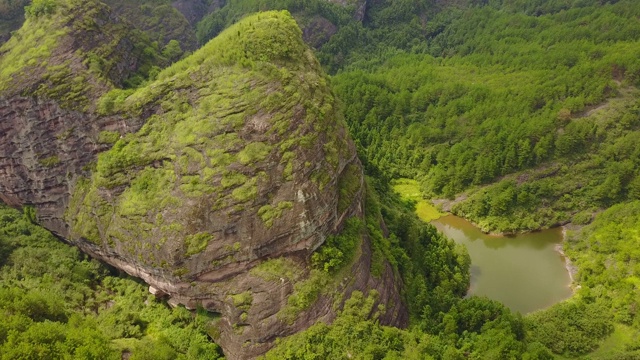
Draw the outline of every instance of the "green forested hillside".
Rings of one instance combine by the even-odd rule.
[[[226,28],[248,14],[261,11],[272,10],[287,10],[294,14],[300,26],[304,27],[319,17],[323,17],[333,24],[340,26],[346,25],[353,22],[351,16],[353,10],[353,6],[343,6],[324,0],[228,0],[220,10],[210,13],[197,24],[197,35],[198,39],[201,43],[205,43]]]
[[[454,207],[454,211],[480,224],[483,229],[494,231],[530,230],[571,221],[586,223],[595,211],[638,196],[640,151],[633,140],[640,135],[636,84],[640,75],[640,24],[637,20],[640,5],[631,1],[621,1],[613,5],[581,7],[540,16],[532,16],[490,6],[441,12],[432,22],[447,24],[440,33],[422,39],[422,49],[413,49],[430,54],[390,53],[379,59],[356,62],[334,77],[335,90],[344,101],[347,120],[368,159],[390,176],[416,177],[422,180],[425,192],[430,196],[451,198],[470,188],[470,199]],[[486,188],[481,187],[495,182],[499,184]],[[537,170],[518,173],[533,168]]]
[[[220,355],[219,347],[211,342],[206,332],[212,318],[205,311],[193,313],[183,308],[171,308],[148,293],[147,287],[138,281],[116,275],[114,271],[80,253],[78,249],[64,244],[44,229],[32,223],[29,207],[23,214],[2,205],[0,209],[0,335],[0,359],[120,359],[123,353],[130,355],[130,359],[217,359]]]
[[[580,285],[576,295],[570,300],[534,314],[528,318],[529,333],[532,338],[538,340],[557,353],[570,353],[577,354],[596,350],[591,356],[595,359],[635,359],[640,357],[640,317],[638,311],[640,304],[640,251],[640,201],[615,205],[598,215],[593,223],[578,231],[570,233],[565,248],[579,269],[576,280]],[[591,340],[613,331],[610,339],[602,343],[600,347]]]

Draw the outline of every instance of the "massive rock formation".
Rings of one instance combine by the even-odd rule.
[[[123,133],[139,130],[145,119],[107,116],[98,116],[95,112],[95,104],[101,95],[119,85],[143,66],[149,67],[148,63],[141,59],[140,47],[146,44],[139,39],[102,3],[91,1],[59,2],[56,13],[29,18],[24,25],[0,50],[0,151],[0,199],[10,205],[36,205],[41,223],[55,233],[65,236],[66,228],[62,220],[72,185],[78,176],[89,176],[89,164],[95,161],[97,153],[108,149],[112,145],[101,140],[99,134],[104,131]]]
[[[230,359],[251,358],[270,349],[275,339],[305,328],[318,320],[331,321],[343,300],[354,290],[378,289],[380,302],[387,305],[382,322],[401,326],[407,321],[393,268],[385,263],[379,276],[371,276],[371,243],[360,221],[349,222],[358,239],[358,249],[343,269],[334,275],[311,267],[311,255],[330,236],[340,233],[350,219],[363,218],[365,191],[361,166],[320,66],[302,40],[299,28],[287,12],[269,12],[245,18],[186,59],[161,72],[155,81],[134,91],[119,90],[113,85],[140,67],[136,58],[129,58],[127,50],[113,52],[102,72],[92,71],[83,53],[101,48],[101,38],[121,50],[129,46],[125,37],[109,38],[108,34],[95,34],[93,43],[74,30],[73,12],[80,6],[96,8],[101,22],[94,21],[94,32],[118,22],[99,2],[69,1],[48,18],[27,20],[26,26],[52,27],[47,34],[56,34],[53,50],[34,61],[22,58],[11,75],[0,78],[0,198],[13,206],[32,205],[40,223],[87,253],[146,281],[156,295],[168,297],[170,303],[202,308],[221,314],[211,333]],[[0,65],[7,66],[18,57],[19,44],[9,41],[1,50]],[[60,85],[82,76],[83,93],[68,97],[69,89]],[[51,77],[51,67],[67,63],[66,76]]]

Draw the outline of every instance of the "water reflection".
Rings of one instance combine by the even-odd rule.
[[[562,256],[555,251],[554,246],[562,241],[561,229],[554,229],[506,237],[485,234],[472,224],[461,218],[450,215],[432,222],[437,228],[455,241],[466,245],[472,260],[470,294],[483,295],[502,302],[514,310],[525,313],[549,306],[572,295],[569,286],[570,281]]]

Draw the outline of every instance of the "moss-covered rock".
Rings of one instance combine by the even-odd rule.
[[[234,261],[247,261],[272,253],[276,254],[302,241],[305,245],[294,248],[311,252],[324,241],[325,233],[309,234],[326,225],[314,220],[314,213],[333,223],[348,209],[349,202],[343,199],[338,210],[336,186],[339,175],[350,163],[348,175],[355,186],[348,195],[352,198],[360,187],[360,166],[353,162],[353,147],[348,141],[341,117],[334,107],[334,100],[317,62],[302,41],[297,25],[286,12],[270,12],[249,17],[226,31],[190,57],[161,72],[156,81],[132,93],[110,111],[125,116],[148,116],[140,132],[129,134],[118,140],[111,150],[100,154],[88,188],[78,188],[85,196],[68,211],[73,239],[92,238],[95,229],[85,226],[88,222],[96,225],[103,244],[123,249],[123,258],[143,254],[141,265],[155,267],[160,263],[190,269],[184,277],[192,279],[204,271],[213,271],[210,259],[219,259],[230,255],[225,246],[237,242],[250,244],[234,255]],[[164,227],[166,223],[181,225],[180,233]],[[210,234],[213,241],[194,241],[201,234]],[[169,239],[159,246],[156,239]],[[145,244],[153,244],[150,254]],[[308,162],[315,164],[313,168],[305,167]],[[323,200],[307,202],[308,198]],[[195,260],[185,262],[187,256]]]
[[[316,274],[310,270],[312,254],[328,239],[341,232],[350,217],[363,217],[362,169],[325,76],[309,48],[303,43],[300,30],[288,12],[268,12],[246,17],[199,50],[157,74],[156,79],[135,89],[123,90],[111,71],[128,55],[143,64],[145,54],[118,55],[125,31],[109,18],[110,11],[103,3],[61,0],[53,10],[26,20],[48,48],[24,57],[18,53],[22,46],[13,40],[4,45],[0,63],[13,65],[0,78],[0,153],[2,173],[0,199],[15,205],[33,203],[41,223],[88,253],[148,282],[157,294],[169,295],[170,303],[195,308],[199,306],[221,314],[216,338],[229,358],[250,358],[269,350],[276,338],[303,329],[320,319],[331,321],[342,299],[352,291],[376,288],[390,299],[399,298],[390,266],[384,283],[370,277],[371,248],[366,236],[356,242],[349,256],[341,256],[341,272]],[[81,25],[88,32],[115,27],[113,42],[95,41],[77,35]],[[403,318],[401,308],[389,309],[390,322]],[[117,51],[109,58],[100,51],[113,43]],[[106,39],[111,32],[98,32],[95,39]],[[63,57],[62,49],[75,49]]]
[[[0,96],[31,95],[54,100],[62,107],[77,110],[92,110],[94,101],[112,88],[140,81],[135,79],[148,74],[156,64],[161,64],[166,60],[159,55],[160,49],[134,28],[118,19],[107,5],[95,0],[59,0],[34,2],[28,9],[25,22],[0,49]]]

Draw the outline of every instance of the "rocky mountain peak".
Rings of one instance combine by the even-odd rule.
[[[51,76],[6,83],[0,105],[0,195],[11,205],[34,205],[41,223],[87,253],[145,280],[157,296],[167,296],[172,304],[204,309],[221,314],[212,333],[229,358],[251,358],[269,349],[276,338],[298,331],[321,319],[331,321],[342,296],[357,290],[379,289],[381,303],[392,303],[381,320],[398,325],[407,320],[391,266],[386,265],[381,275],[373,278],[370,271],[371,251],[369,240],[361,229],[365,190],[361,166],[328,82],[311,50],[303,43],[300,30],[288,12],[268,12],[246,17],[185,59],[158,73],[156,80],[134,90],[121,90],[105,70],[95,77],[102,85],[89,93],[96,101],[69,109],[63,89],[55,95],[34,91]],[[357,239],[357,250],[342,272],[330,276],[311,267],[311,255],[330,237],[345,231]],[[48,69],[42,61],[62,61],[62,50],[75,48],[56,46],[34,58],[25,58],[15,75],[30,69]],[[92,72],[74,50],[66,80]],[[73,31],[67,28],[54,39],[56,44],[70,41],[85,50],[86,39],[75,39]],[[59,8],[38,26],[59,24],[70,15]],[[9,42],[0,63],[5,62],[19,44]],[[106,17],[102,26],[112,26],[118,19]],[[76,11],[69,0],[67,11]],[[333,289],[324,294],[319,289]]]

